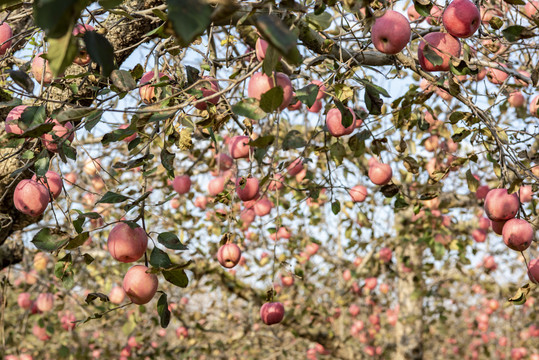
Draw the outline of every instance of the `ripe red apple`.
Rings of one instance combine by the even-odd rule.
[[[392,255],[392,250],[389,248],[385,247],[379,250],[379,257],[382,262],[388,263],[391,261]]]
[[[223,267],[228,268],[232,268],[236,266],[239,262],[241,258],[241,250],[237,244],[231,243],[227,243],[229,244],[222,245],[219,249],[217,254],[217,258],[219,262]]]
[[[253,207],[254,211],[257,216],[263,216],[268,215],[273,207],[273,203],[265,196],[257,200]]]
[[[54,123],[52,130],[48,133],[42,135],[41,138],[43,144],[49,151],[54,152],[58,152],[58,147],[64,144],[68,144],[73,141],[74,137],[73,124],[69,122],[61,124],[55,119],[49,119],[45,122],[49,123],[50,122]]]
[[[62,190],[62,185],[63,183],[60,175],[53,171],[47,171],[44,178],[39,178],[39,182],[36,175],[32,176],[32,180],[37,181],[45,186],[49,190],[52,195],[52,198],[55,199],[59,196]]]
[[[155,72],[153,71],[149,71],[142,76],[140,80],[140,84],[139,93],[141,100],[146,104],[151,104],[157,101],[155,90],[155,87],[149,83],[156,83],[160,81],[160,79],[166,76],[170,80],[171,80],[170,76],[169,76],[164,73],[158,72],[158,77],[154,82],[154,78]]]
[[[424,144],[425,150],[429,151],[430,152],[434,152],[438,149],[439,141],[439,137],[436,135],[431,135],[425,140]]]
[[[539,118],[539,111],[538,113],[539,107],[539,95],[536,95],[531,101],[529,106],[529,110],[531,115]]]
[[[24,214],[36,217],[41,215],[47,207],[50,197],[47,188],[41,184],[31,179],[22,179],[17,185],[14,192],[13,199],[15,208]]]
[[[174,179],[172,184],[173,188],[178,194],[182,195],[188,193],[190,189],[191,185],[191,181],[189,176],[187,175],[179,175],[174,178]]]
[[[76,319],[75,314],[68,310],[62,314],[60,313],[59,315],[60,319],[61,327],[67,331],[70,331],[74,329],[76,325],[75,320],[76,322]]]
[[[154,274],[147,273],[148,267],[141,265],[135,265],[128,270],[123,279],[123,290],[133,303],[140,305],[148,303],[154,296],[157,291],[158,285],[158,277]]]
[[[316,100],[321,100],[325,98],[327,96],[326,91],[326,87],[322,81],[318,80],[312,80],[311,83],[317,85],[319,88],[318,94],[317,95]]]
[[[408,19],[411,21],[409,22],[414,22],[423,19],[421,15],[416,10],[414,5],[412,5],[408,7],[407,11]]]
[[[251,150],[248,144],[250,140],[248,136],[235,136],[230,139],[228,146],[230,155],[235,159],[244,158],[249,158],[249,154]]]
[[[430,12],[430,16],[427,17],[427,22],[431,25],[438,25],[442,22],[443,11],[441,7],[435,4],[431,8]]]
[[[10,26],[5,22],[3,22],[0,26],[0,56],[3,56],[11,46],[12,45],[12,41],[11,39],[13,36],[12,30]]]
[[[26,292],[25,292],[18,294],[17,301],[18,305],[23,309],[27,310],[31,308],[32,304],[31,296],[30,293]]]
[[[496,84],[503,84],[508,77],[510,75],[504,71],[500,70],[496,68],[487,68],[487,78],[491,83]],[[506,67],[506,65],[500,64],[502,67]]]
[[[520,91],[514,91],[509,94],[509,95],[507,99],[509,104],[513,107],[517,108],[525,105],[526,101],[523,95]]]
[[[198,196],[196,199],[195,197],[194,206],[203,210],[205,210],[208,203],[208,198],[205,196]]]
[[[46,328],[42,327],[41,327],[37,324],[35,324],[32,329],[32,331],[33,335],[37,337],[38,339],[42,341],[46,341],[50,339],[50,337],[47,333],[47,332]]]
[[[51,293],[42,293],[38,295],[36,302],[37,309],[42,312],[46,312],[51,311],[54,305],[54,295]]]
[[[219,154],[215,156],[218,166],[220,170],[229,170],[233,165],[233,159],[228,155],[224,153],[219,153]]]
[[[376,19],[374,24],[371,29],[371,40],[378,51],[387,54],[396,54],[403,50],[410,40],[411,30],[408,20],[401,13],[391,10],[387,10],[384,15]]]
[[[444,11],[442,18],[443,24],[448,33],[457,38],[467,38],[473,35],[477,30],[481,22],[480,17],[480,11],[474,3],[468,0],[455,0],[448,5]]]
[[[8,114],[5,120],[5,131],[8,133],[12,133],[17,134],[19,135],[23,133],[23,130],[19,128],[18,123],[18,121],[22,115],[23,111],[29,106],[21,105],[13,108]],[[1,31],[1,26],[0,28],[0,33]]]
[[[211,196],[215,196],[224,191],[224,188],[226,180],[224,177],[220,176],[209,181],[208,186],[208,192]]]
[[[143,256],[147,248],[147,243],[148,241],[147,236],[143,228],[137,226],[134,230],[127,223],[120,222],[110,231],[107,243],[108,250],[114,259],[124,263],[128,263],[136,261]]]
[[[529,263],[528,272],[528,276],[530,280],[531,281],[536,284],[539,284],[539,258],[535,258],[537,259],[531,259]]]
[[[292,99],[293,90],[291,82],[287,75],[279,72],[274,73],[272,78],[261,72],[253,74],[249,82],[248,89],[248,96],[260,100],[262,95],[277,85],[283,89],[283,99],[279,109],[284,110],[290,103]]]
[[[83,49],[79,48],[79,54],[74,58],[73,62],[81,66],[85,66],[89,63],[91,59],[88,53],[87,53],[86,49],[82,48]],[[93,31],[95,30],[93,26],[86,24],[76,24],[74,27],[72,34],[76,37],[83,37],[86,32],[89,31]]]
[[[504,242],[510,249],[517,251],[523,251],[527,249],[531,244],[534,237],[534,232],[532,227],[526,220],[520,219],[510,219],[504,224],[502,234]]]
[[[262,320],[266,325],[270,325],[279,323],[283,320],[284,316],[284,307],[282,303],[278,302],[270,302],[262,305],[260,311],[260,315]]]
[[[349,190],[349,193],[352,199],[352,201],[357,202],[362,202],[366,199],[367,195],[367,191],[366,187],[361,185],[356,185],[358,186],[355,186]]]
[[[451,56],[459,58],[461,54],[461,45],[459,40],[447,33],[433,32],[424,36],[418,48],[418,57],[420,64],[424,71],[430,72],[437,71],[449,71],[450,67],[449,63]],[[424,50],[427,43],[431,51],[434,51],[437,55],[443,59],[443,63],[440,65],[434,65],[424,56]]]
[[[44,54],[42,52],[37,54],[36,54],[32,61],[31,67],[32,73],[34,77],[38,83],[49,84],[53,81],[53,77],[52,73],[50,69],[49,62],[40,56]]]
[[[287,166],[287,171],[290,176],[295,176],[303,170],[304,168],[303,162],[301,158],[297,158]]]
[[[199,89],[202,93],[202,98],[210,96],[220,91],[220,88],[217,80],[211,77],[205,76],[202,81]],[[207,103],[210,103],[214,105],[218,103],[220,97],[221,96],[217,95],[210,98],[204,102],[200,102],[195,105],[196,108],[200,110],[207,110]]]
[[[116,304],[120,304],[124,301],[125,297],[125,292],[122,288],[118,286],[114,286],[111,290],[109,294],[109,299],[111,303]]]
[[[283,184],[284,179],[284,175],[280,174],[275,174],[273,180],[271,180],[268,186],[268,190],[273,191],[279,190],[283,188],[284,186],[284,182]]]
[[[339,137],[350,134],[354,131],[355,127],[355,123],[356,117],[354,111],[350,108],[348,108],[352,115],[352,121],[350,125],[346,127],[342,124],[342,115],[339,109],[335,108],[329,110],[326,116],[326,125],[330,134],[335,137]]]
[[[99,159],[95,159],[89,158],[85,160],[83,167],[83,172],[90,176],[95,176],[97,173],[101,168],[101,163]]]
[[[485,230],[478,229],[474,229],[472,232],[472,236],[475,241],[479,243],[485,242],[487,234]]]
[[[377,284],[377,278],[373,277],[370,277],[365,279],[365,288],[372,290],[376,288]]]
[[[255,51],[258,61],[264,61],[268,46],[269,45],[267,41],[259,37],[256,42],[255,47]]]
[[[497,234],[501,236],[503,232],[503,228],[507,220],[503,220],[501,221],[493,221],[491,222],[493,231]]]
[[[514,218],[518,211],[520,203],[517,194],[508,194],[507,189],[501,188],[503,189],[493,189],[489,191],[485,199],[484,209],[490,220],[497,221],[508,220]]]
[[[483,186],[479,186],[476,191],[476,198],[479,200],[485,199],[487,195],[490,190],[490,187],[487,185],[481,185]]]
[[[319,248],[319,244],[315,243],[310,243],[305,247],[305,251],[309,256],[313,256],[318,252]]]
[[[176,329],[176,335],[179,340],[184,339],[188,337],[188,330],[186,327],[182,326],[181,326]]]
[[[489,227],[490,229],[491,222],[488,218],[484,217],[480,217],[478,223],[479,223],[479,227],[481,230],[488,231]]]
[[[531,18],[532,17],[536,14],[539,8],[539,1],[532,0],[532,1],[527,2],[524,8],[524,10],[527,16]],[[1,51],[0,54],[2,54]]]
[[[294,277],[290,275],[281,275],[281,282],[283,286],[288,287],[292,286],[294,283]]]
[[[243,201],[247,201],[255,199],[258,195],[259,191],[259,183],[257,178],[252,177],[246,178],[240,177],[236,179],[236,192],[239,198]]]
[[[349,312],[352,317],[356,317],[359,313],[360,311],[360,307],[356,304],[351,304],[348,309]]]
[[[521,186],[519,190],[520,201],[523,202],[531,202],[532,198],[532,186],[528,185],[523,185],[525,186]]]
[[[392,170],[390,165],[377,162],[373,162],[370,166],[368,172],[369,179],[376,185],[385,185],[391,181],[392,175]]]

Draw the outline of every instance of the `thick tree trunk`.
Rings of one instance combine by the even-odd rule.
[[[421,269],[423,249],[420,245],[412,241],[401,244],[396,251],[399,279],[398,286],[399,312],[398,321],[396,327],[396,349],[395,360],[419,360],[423,358],[423,343],[422,339],[423,329],[423,292],[424,284],[421,274]]]

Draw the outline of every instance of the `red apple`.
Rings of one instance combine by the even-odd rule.
[[[73,62],[81,66],[85,66],[89,63],[91,59],[89,55],[86,50],[87,49],[81,48],[79,50],[79,54],[74,58]],[[72,34],[76,37],[83,37],[84,34],[88,31],[93,31],[95,30],[93,26],[86,24],[76,24],[74,27]]]
[[[190,189],[191,185],[191,181],[189,176],[187,175],[179,175],[174,178],[172,185],[174,189],[178,194],[182,195],[188,193]]]
[[[262,95],[277,85],[283,89],[283,99],[279,109],[284,110],[291,102],[293,91],[292,85],[287,75],[279,72],[274,73],[272,77],[270,77],[261,72],[257,72],[251,78],[248,87],[248,96],[260,100]]]
[[[468,0],[455,0],[449,4],[444,11],[442,18],[443,24],[448,33],[457,38],[467,38],[473,35],[477,30],[481,22],[480,17],[480,11],[474,3]]]
[[[523,251],[527,249],[531,244],[533,240],[534,236],[534,232],[532,227],[526,220],[520,219],[510,219],[504,224],[502,234],[504,242],[510,249],[517,251]]]
[[[172,79],[164,73],[159,72],[157,80],[153,80],[155,75],[155,71],[149,71],[142,76],[139,82],[140,82],[139,94],[142,101],[146,104],[152,104],[158,100],[156,96],[155,89],[154,85],[150,85],[150,83],[159,83],[161,78],[166,77],[170,80]]]
[[[141,265],[135,265],[128,270],[123,279],[123,290],[133,303],[140,305],[148,303],[154,296],[157,291],[158,285],[158,277],[154,274],[147,273],[148,267]]]
[[[289,275],[285,276],[282,275],[281,278],[281,282],[283,286],[288,287],[292,286],[294,283],[294,277]]]
[[[339,137],[350,134],[354,131],[355,127],[355,123],[356,117],[354,111],[350,108],[348,108],[352,115],[352,121],[349,126],[345,127],[342,122],[342,115],[339,109],[335,108],[329,110],[326,116],[326,125],[330,134],[335,137]]]
[[[532,0],[532,1],[527,2],[524,8],[525,13],[529,18],[534,17],[534,16],[537,12],[539,8],[539,1]],[[1,51],[0,50],[0,55],[2,55]]]
[[[388,263],[391,261],[392,255],[392,250],[389,248],[385,247],[379,250],[379,257],[382,262]]]
[[[485,199],[490,189],[488,185],[481,185],[483,186],[479,186],[476,191],[476,198],[479,200]]]
[[[501,221],[493,221],[491,222],[493,231],[497,234],[501,236],[503,232],[503,228],[507,220],[503,220]]]
[[[368,173],[369,178],[374,184],[379,185],[385,185],[391,181],[392,175],[392,171],[391,167],[387,164],[379,163],[377,162],[372,164],[369,168]]]
[[[22,179],[17,185],[14,192],[13,199],[14,205],[16,209],[25,214],[35,217],[39,216],[46,210],[50,197],[47,188],[40,183],[30,179]]]
[[[510,75],[504,71],[500,70],[496,68],[487,68],[487,78],[491,83],[496,84],[503,84],[508,77]],[[506,67],[506,65],[500,64],[500,66],[505,67]]]
[[[202,93],[202,99],[215,94],[220,91],[219,85],[216,79],[210,77],[204,76],[199,89]],[[195,105],[196,108],[200,110],[207,110],[207,103],[210,103],[214,105],[218,103],[220,97],[221,96],[217,95],[210,98],[204,102],[200,102]]]
[[[125,297],[125,292],[122,287],[114,286],[111,290],[109,294],[109,299],[111,303],[116,304],[120,304],[124,301]]]
[[[528,185],[523,185],[525,186],[521,186],[519,190],[520,201],[523,202],[531,202],[532,198],[532,186]]]
[[[23,131],[18,125],[18,121],[21,117],[24,110],[29,106],[21,105],[13,108],[8,114],[5,120],[5,131],[8,133],[12,133],[17,134],[19,135],[23,133]],[[1,31],[1,26],[0,28],[0,33]]]
[[[222,245],[219,249],[217,254],[217,258],[219,262],[223,267],[228,268],[232,268],[236,266],[239,262],[241,258],[241,250],[236,244],[232,243],[227,243],[229,244]]]
[[[414,22],[420,20],[424,19],[423,18],[416,10],[414,5],[412,5],[408,7],[407,11],[408,19],[411,21],[409,22]]]
[[[514,91],[509,94],[509,95],[507,99],[509,104],[513,107],[517,108],[525,105],[526,101],[523,95],[520,91]]]
[[[273,203],[265,196],[259,199],[258,199],[254,205],[254,211],[257,216],[263,216],[268,215],[273,207]]]
[[[188,330],[186,327],[182,326],[181,326],[176,329],[176,335],[179,340],[184,339],[188,337]]]
[[[228,155],[224,153],[219,153],[219,154],[215,156],[216,160],[218,164],[219,170],[229,170],[233,165],[233,159]]]
[[[373,277],[370,277],[365,279],[365,288],[370,289],[368,290],[373,290],[377,285],[377,278]]]
[[[443,11],[441,7],[435,4],[434,3],[430,11],[430,16],[427,17],[427,22],[431,25],[438,25],[442,22]]]
[[[50,69],[49,62],[42,57],[43,52],[36,54],[32,61],[31,67],[32,73],[34,77],[38,83],[48,84],[53,81],[53,77],[52,73]]]
[[[194,206],[203,210],[205,210],[208,203],[208,198],[205,196],[198,196],[196,199],[195,197]]]
[[[12,41],[11,39],[13,36],[12,30],[10,26],[5,22],[3,22],[0,26],[0,56],[3,56],[11,46],[12,45]]]
[[[46,312],[51,311],[54,305],[54,295],[51,293],[42,293],[38,295],[36,302],[37,309],[42,312]]]
[[[235,136],[230,139],[228,146],[230,155],[235,159],[244,158],[248,158],[251,150],[248,144],[250,140],[248,136]]]
[[[280,174],[275,174],[273,180],[271,180],[268,186],[268,190],[273,191],[279,190],[283,188],[284,186],[284,182],[283,184],[284,179],[284,175]]]
[[[74,137],[73,125],[70,121],[61,125],[55,118],[54,120],[48,119],[47,123],[51,122],[55,124],[50,132],[41,136],[42,142],[47,149],[52,152],[58,152],[58,147],[64,144],[68,144],[73,141]]]
[[[367,195],[367,191],[366,187],[361,185],[356,185],[358,186],[355,186],[349,190],[349,193],[352,199],[352,201],[357,202],[362,202],[366,199]]]
[[[31,296],[30,293],[26,292],[25,292],[18,294],[17,301],[18,305],[23,309],[27,310],[31,308],[32,304]]]
[[[278,302],[272,302],[263,304],[260,310],[260,315],[262,320],[266,325],[270,325],[279,323],[283,320],[284,316],[284,307],[282,303]]]
[[[488,218],[484,217],[480,217],[478,223],[479,223],[479,227],[481,230],[488,231],[489,227],[490,229],[491,222]]]
[[[360,310],[359,306],[356,304],[351,304],[348,309],[349,312],[352,317],[356,317],[359,314]]]
[[[472,232],[472,236],[475,241],[479,243],[485,242],[487,234],[486,231],[479,229],[474,229]]]
[[[391,10],[387,10],[384,15],[376,19],[371,31],[371,40],[378,51],[387,54],[396,54],[403,50],[410,40],[411,30],[408,20],[401,13]]]
[[[518,197],[515,193],[511,194],[508,194],[507,189],[501,188],[503,189],[493,189],[489,191],[485,199],[484,209],[490,220],[497,221],[508,220],[514,218],[518,211],[520,203]]]
[[[438,32],[433,32],[424,36],[418,48],[418,57],[420,64],[424,71],[430,72],[435,71],[449,71],[450,67],[449,62],[451,57],[460,57],[461,53],[461,46],[460,41],[449,34]],[[443,59],[443,63],[440,65],[434,65],[424,56],[424,50],[427,43],[431,51],[434,51],[437,55]]]
[[[529,106],[529,110],[531,115],[539,118],[539,111],[538,113],[539,107],[539,95],[536,95],[531,101]]]
[[[74,329],[76,325],[75,320],[76,322],[76,319],[75,314],[68,310],[62,314],[60,318],[61,327],[67,331],[70,331]]]
[[[60,175],[53,171],[47,171],[44,178],[39,178],[39,182],[36,175],[32,176],[32,180],[37,181],[45,186],[49,190],[51,194],[53,199],[56,199],[60,195],[62,188],[63,183]]]
[[[321,100],[325,98],[327,96],[326,91],[326,87],[322,81],[318,80],[312,80],[311,83],[317,85],[319,88],[318,94],[317,95],[316,100]]]
[[[247,201],[255,199],[259,193],[259,184],[258,179],[252,177],[246,178],[240,177],[236,179],[236,192],[239,198],[243,201]]]
[[[147,248],[147,243],[148,241],[147,236],[143,228],[137,226],[134,230],[127,223],[120,222],[110,231],[107,243],[108,250],[114,259],[124,263],[128,263],[136,261],[143,256]]]
[[[287,166],[287,171],[290,176],[295,176],[303,170],[304,168],[303,162],[301,158],[297,158]]]
[[[528,276],[530,280],[531,281],[536,284],[539,284],[539,258],[535,258],[537,259],[531,259],[529,263],[528,272]]]
[[[46,328],[42,327],[41,327],[37,324],[35,324],[32,329],[32,331],[33,335],[37,337],[38,339],[42,341],[46,341],[50,339],[50,337],[47,333],[47,332]]]

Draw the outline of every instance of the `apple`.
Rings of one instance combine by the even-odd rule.
[[[451,57],[460,57],[461,53],[461,45],[458,39],[446,33],[437,32],[433,32],[424,36],[418,48],[418,56],[419,62],[423,70],[428,72],[439,71],[449,71],[450,67],[449,64]],[[435,65],[430,62],[424,54],[424,50],[427,44],[429,45],[429,49],[441,57],[443,61],[441,65]]]
[[[360,310],[359,306],[356,304],[351,304],[348,309],[349,312],[352,317],[356,317],[359,314]]]
[[[420,20],[421,20],[422,22],[423,18],[416,10],[414,5],[412,5],[408,7],[407,12],[408,20],[409,18],[410,22],[414,22]]]
[[[90,176],[95,176],[100,169],[102,168],[101,163],[99,159],[95,159],[89,158],[85,160],[83,167],[83,172]]]
[[[509,94],[509,95],[507,99],[509,104],[513,107],[517,108],[525,105],[526,101],[523,95],[520,91],[514,91]]]
[[[53,308],[54,304],[54,295],[51,293],[42,293],[38,295],[36,302],[37,309],[42,312],[47,312],[51,310]]]
[[[50,339],[50,337],[47,333],[47,332],[46,328],[42,327],[41,327],[37,324],[35,324],[32,329],[32,331],[33,335],[37,337],[38,339],[42,341],[46,341]]]
[[[109,299],[111,303],[116,304],[120,304],[124,301],[125,297],[125,292],[122,287],[116,286],[114,286],[111,290],[109,294]]]
[[[205,76],[201,82],[201,85],[199,89],[202,93],[202,99],[213,95],[220,91],[220,88],[217,80],[211,77]],[[207,103],[210,103],[214,105],[218,103],[220,97],[221,96],[217,95],[210,98],[204,102],[200,102],[195,105],[196,108],[200,110],[207,110]]]
[[[373,277],[370,277],[365,279],[365,288],[372,290],[376,288],[377,284],[377,278]]]
[[[294,277],[290,275],[281,275],[281,282],[283,286],[288,287],[293,286],[294,282]]]
[[[499,235],[502,235],[503,229],[504,226],[507,221],[508,220],[504,220],[500,221],[491,221],[492,228],[495,233]]]
[[[256,42],[255,47],[255,51],[258,61],[264,61],[268,46],[269,45],[267,41],[259,37]],[[281,58],[279,55],[279,59]]]
[[[293,111],[301,109],[302,103],[300,100],[297,100],[296,102],[292,104],[292,102],[287,108],[288,110]],[[293,99],[290,101],[294,101],[293,100],[296,95],[297,94],[293,93]]]
[[[5,120],[5,131],[8,133],[13,133],[19,135],[23,133],[23,131],[18,125],[18,121],[21,117],[24,111],[28,106],[23,105],[19,105],[19,106],[14,107],[8,114]],[[1,28],[0,26],[0,30],[1,32]]]
[[[283,320],[284,316],[284,307],[282,303],[278,302],[270,302],[262,305],[260,311],[260,315],[263,322],[267,325],[271,325],[279,323]]]
[[[430,16],[427,17],[427,20],[428,24],[433,25],[438,25],[442,22],[443,11],[441,7],[435,4],[434,3],[430,11]]]
[[[531,1],[530,1],[525,4],[524,11],[527,16],[531,18],[536,14],[538,9],[539,9],[539,1],[535,1],[533,0]],[[0,49],[0,55],[4,55],[3,54]]]
[[[31,179],[23,179],[16,186],[13,196],[13,200],[15,208],[24,214],[36,217],[41,215],[47,207],[50,198],[48,190],[44,185]]]
[[[484,217],[480,217],[478,222],[479,224],[479,229],[483,230],[484,231],[488,231],[489,227],[490,229],[491,222],[488,218]]]
[[[224,191],[225,182],[226,180],[224,177],[220,176],[211,180],[208,184],[208,192],[211,196],[215,196]]]
[[[79,50],[79,54],[74,58],[73,62],[81,66],[86,66],[84,65],[90,64],[89,63],[91,59],[89,55],[86,50],[83,48]],[[72,34],[76,37],[83,37],[86,32],[89,31],[93,31],[95,30],[93,26],[86,24],[76,24],[74,27]]]
[[[354,111],[350,108],[348,108],[352,115],[352,121],[350,125],[346,127],[342,124],[342,115],[339,109],[335,108],[329,110],[326,116],[326,125],[328,130],[331,135],[335,137],[339,137],[350,134],[354,131],[355,127],[355,123],[356,117]]]
[[[70,121],[64,124],[60,124],[56,119],[49,119],[45,122],[49,123],[51,122],[55,124],[50,132],[42,135],[41,138],[43,144],[49,151],[54,152],[58,152],[58,147],[64,144],[68,144],[73,141],[74,137],[73,125]]]
[[[528,273],[529,280],[536,284],[539,284],[539,258],[535,258],[537,259],[531,259],[529,262]]]
[[[424,144],[425,150],[429,151],[430,152],[435,152],[438,147],[439,143],[439,137],[436,135],[431,135],[425,140]]]
[[[410,40],[411,34],[411,29],[408,21],[401,13],[391,10],[387,10],[383,16],[377,18],[371,29],[371,40],[378,51],[387,54],[396,54],[403,50]]]
[[[174,179],[172,184],[173,188],[178,194],[182,195],[188,193],[190,189],[191,185],[191,181],[189,176],[187,175],[179,175],[174,178]]]
[[[534,236],[534,231],[532,227],[526,220],[513,218],[507,221],[503,227],[502,235],[504,243],[511,249],[517,251],[523,251],[527,249],[531,244],[533,240]]]
[[[501,188],[503,189],[493,189],[489,191],[485,199],[484,209],[490,220],[499,221],[508,220],[514,218],[518,211],[520,204],[517,194],[508,194],[507,189]]]
[[[287,171],[290,176],[295,176],[299,173],[304,169],[304,165],[302,160],[301,158],[297,158],[287,166]]]
[[[485,230],[478,229],[474,229],[472,232],[472,236],[475,241],[479,243],[485,242],[487,234]]]
[[[45,186],[49,190],[51,195],[52,195],[52,199],[56,199],[60,194],[62,190],[63,183],[60,175],[53,171],[47,171],[44,178],[39,178],[39,181],[36,175],[32,176],[32,180],[37,181]]]
[[[43,53],[41,52],[36,54],[32,61],[31,66],[31,70],[34,77],[38,83],[49,84],[53,81],[53,76],[49,64],[48,60],[46,60],[42,57]]]
[[[123,279],[123,290],[133,303],[140,305],[148,303],[154,296],[157,291],[158,285],[158,277],[154,274],[147,273],[148,267],[141,265],[135,265],[128,270]]]
[[[480,11],[474,3],[468,0],[454,0],[444,10],[442,17],[443,24],[448,33],[457,38],[467,38],[473,35],[479,27],[481,22],[480,15]]]
[[[247,201],[255,199],[259,193],[259,182],[257,178],[251,177],[246,178],[242,177],[236,178],[236,192],[239,198],[243,201]]]
[[[154,86],[149,84],[150,83],[159,82],[161,78],[166,77],[170,80],[172,79],[164,73],[158,72],[158,77],[154,82],[155,71],[149,71],[142,76],[140,80],[140,84],[139,93],[141,100],[146,104],[151,104],[157,101],[157,99]]]
[[[284,186],[284,182],[283,184],[284,179],[284,175],[280,174],[275,174],[273,180],[270,181],[268,186],[268,190],[273,191],[279,190],[283,188]]]
[[[539,111],[538,113],[539,107],[539,95],[536,95],[531,101],[529,106],[529,110],[531,115],[539,118]]]
[[[12,42],[11,38],[13,37],[13,33],[11,28],[10,25],[5,22],[3,22],[0,26],[0,56],[3,56],[11,46]]]
[[[254,204],[254,211],[257,216],[263,216],[268,215],[273,207],[273,203],[265,196],[261,198]]]
[[[385,263],[389,263],[391,261],[392,255],[392,251],[390,248],[384,247],[379,251],[379,257],[381,261]]]
[[[491,83],[496,84],[503,84],[508,77],[510,75],[504,71],[500,70],[496,68],[487,68],[487,78]],[[502,64],[499,65],[506,68],[506,65]]]
[[[233,159],[245,158],[249,158],[250,152],[252,152],[250,147],[248,144],[250,140],[248,136],[235,136],[230,139],[228,146],[229,152]]]
[[[383,283],[381,284],[380,284],[379,288],[381,293],[386,294],[388,293],[390,289],[388,284],[384,283]]]
[[[33,261],[34,269],[37,271],[41,271],[46,269],[49,260],[46,254],[42,252],[38,252],[34,257]]]
[[[117,260],[124,263],[128,263],[136,261],[143,256],[147,248],[147,243],[148,241],[146,233],[143,228],[138,226],[133,229],[127,224],[123,222],[120,222],[110,231],[107,242],[107,248],[112,257]]]
[[[76,321],[75,313],[74,315],[71,311],[67,310],[64,314],[61,315],[60,320],[61,326],[64,330],[69,331],[73,330],[76,325],[75,321]]]
[[[366,199],[367,195],[367,191],[366,187],[361,185],[357,185],[350,189],[349,192],[353,202],[362,202]]]
[[[236,266],[239,262],[241,258],[241,250],[237,244],[231,243],[227,243],[229,244],[222,245],[219,249],[217,254],[217,258],[219,262],[223,267],[228,268],[232,268]]]
[[[318,252],[319,248],[319,244],[315,243],[311,243],[307,245],[306,244],[305,251],[309,256],[313,256]]]
[[[532,198],[532,186],[528,185],[525,185],[520,187],[519,192],[520,201],[523,202],[531,202]]]
[[[486,25],[488,25],[491,19],[495,16],[503,16],[503,14],[500,10],[499,8],[495,7],[491,8],[487,8],[483,6],[482,6],[480,11],[481,15],[481,21]]]
[[[182,326],[181,326],[176,329],[176,335],[179,340],[184,339],[188,337],[188,330],[186,327]]]
[[[253,74],[248,85],[248,96],[255,99],[260,100],[262,95],[277,85],[283,89],[283,99],[279,109],[284,110],[290,103],[292,99],[293,93],[292,85],[288,76],[283,73],[278,72],[274,73],[272,78],[261,72]]]
[[[485,199],[490,190],[491,190],[489,186],[487,185],[481,185],[483,186],[479,186],[476,191],[476,198],[479,200]]]
[[[371,164],[369,168],[368,173],[369,178],[374,184],[379,185],[385,185],[391,181],[392,175],[392,171],[391,167],[387,164],[380,163],[376,161],[376,162]]]
[[[32,304],[31,296],[30,293],[26,292],[25,292],[18,294],[17,301],[18,305],[23,309],[27,310],[31,308]]]
[[[218,164],[219,170],[229,170],[233,165],[233,159],[228,155],[224,153],[220,153],[217,155],[215,155],[216,160]]]

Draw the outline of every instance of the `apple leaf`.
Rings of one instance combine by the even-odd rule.
[[[278,109],[281,105],[283,101],[283,96],[284,92],[282,87],[276,86],[261,95],[260,104],[260,108],[267,113],[272,112]]]
[[[232,106],[232,111],[237,115],[243,116],[255,120],[259,120],[265,117],[267,114],[260,108],[258,100],[253,98],[247,98],[240,101]]]
[[[414,1],[414,6],[417,12],[422,16],[426,17],[430,15],[430,11],[433,5],[430,1]]]
[[[335,105],[336,105],[341,114],[341,124],[346,128],[347,128],[352,125],[353,121],[353,116],[349,109],[344,107],[344,105],[339,101],[335,101]]]
[[[172,24],[176,36],[181,46],[186,47],[198,36],[202,34],[210,24],[211,22],[212,7],[204,0],[167,0],[168,10],[168,18]]]
[[[160,318],[160,324],[162,328],[166,328],[169,325],[171,317],[171,313],[168,307],[167,294],[163,293],[160,297],[157,303],[157,311]]]
[[[297,130],[291,130],[291,131],[287,133],[283,141],[282,148],[283,150],[287,150],[300,148],[304,147],[307,143],[301,133]]]
[[[299,100],[308,107],[312,107],[316,100],[319,90],[319,86],[315,84],[310,84],[296,91],[296,96],[298,100]]]
[[[519,288],[515,294],[510,298],[507,300],[512,303],[514,304],[512,305],[522,305],[526,302],[528,294],[530,293],[531,289],[530,285],[528,282],[527,284]]]
[[[51,71],[54,77],[61,76],[67,67],[71,65],[78,52],[78,48],[76,38],[72,34],[72,25],[63,36],[56,38],[49,38],[49,49],[46,56],[49,61]]]
[[[86,298],[85,301],[87,304],[91,304],[94,300],[99,299],[100,299],[101,302],[110,302],[110,300],[108,296],[102,293],[89,293]]]
[[[164,232],[158,235],[158,242],[166,247],[166,248],[174,250],[187,250],[188,248],[184,245],[183,245],[179,239],[174,233],[170,232]]]
[[[263,65],[262,67],[263,73],[267,75],[268,76],[272,76],[274,70],[276,66],[280,59],[280,56],[278,52],[272,45],[268,45],[263,61]]]
[[[134,79],[130,72],[125,70],[117,70],[117,69],[112,71],[110,77],[113,83],[120,91],[125,92],[132,90],[136,88],[136,84]]]
[[[175,174],[174,173],[174,164],[175,154],[169,151],[165,148],[163,148],[160,155],[161,161],[162,166],[167,170],[167,173],[170,178],[174,178]]]
[[[31,242],[40,250],[45,251],[51,252],[55,251],[59,249],[67,243],[69,239],[69,235],[65,232],[60,230],[48,228],[44,228],[39,231],[33,238]]]
[[[332,20],[332,16],[327,12],[323,12],[320,14],[310,13],[305,16],[305,19],[310,26],[316,30],[322,31],[330,27],[331,25]]]
[[[423,49],[423,54],[427,60],[428,61],[434,66],[438,66],[443,64],[443,58],[440,56],[438,54],[430,45],[430,44],[426,43]]]
[[[82,10],[91,3],[87,0],[35,0],[33,4],[33,19],[36,25],[45,31],[45,33],[49,39],[54,38],[59,38],[63,36],[69,31],[71,31],[72,26],[79,17]]]
[[[171,283],[175,285],[184,288],[188,286],[189,280],[184,270],[182,269],[174,268],[176,269],[167,270],[163,270],[162,273],[165,279]]]
[[[503,36],[510,42],[515,42],[519,40],[524,39],[531,38],[537,35],[536,32],[529,29],[523,26],[519,25],[513,25],[508,27],[503,30],[502,31]]]
[[[286,59],[286,60],[292,64],[299,64],[301,61],[301,56],[297,48],[297,36],[285,25],[281,19],[274,15],[264,14],[257,16],[255,26],[266,41],[278,50]]]
[[[164,268],[166,269],[172,266],[172,263],[167,253],[163,251],[156,247],[154,247],[151,253],[150,258],[150,263],[153,267],[160,268]]]
[[[21,87],[21,88],[30,93],[32,93],[34,89],[34,83],[30,77],[26,72],[19,70],[6,70],[6,71],[15,83]]]
[[[340,202],[337,200],[333,202],[331,206],[333,214],[337,215],[340,212],[341,208]]]
[[[93,61],[99,65],[104,76],[108,77],[116,67],[114,53],[114,49],[108,40],[102,35],[94,31],[86,31],[84,34],[84,40],[88,53]]]
[[[254,147],[261,148],[265,148],[272,144],[275,140],[275,136],[271,135],[266,135],[268,136],[263,136],[256,139],[248,142],[248,145]]]
[[[69,121],[77,121],[95,112],[96,110],[89,108],[85,107],[87,108],[73,108],[65,110],[61,112],[57,115],[56,120],[62,124]]]
[[[470,169],[468,169],[466,173],[466,178],[469,190],[471,191],[469,192],[475,193],[477,190],[479,185],[479,181],[474,177]]]
[[[110,204],[119,203],[123,202],[129,199],[129,197],[119,194],[109,191],[100,199],[100,200],[96,202],[96,205],[100,203],[106,203]]]

